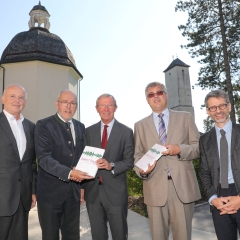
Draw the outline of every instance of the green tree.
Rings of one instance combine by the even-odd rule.
[[[214,126],[214,124],[213,120],[210,120],[212,119],[208,116],[207,118],[203,120],[203,125],[204,123],[203,127],[205,131],[206,132],[210,131],[213,126]]]
[[[134,170],[133,168],[132,170],[128,171],[127,176],[128,192],[129,195],[132,196],[143,196],[143,180],[137,176],[137,175]]]
[[[232,121],[236,123],[236,112],[239,120],[240,116],[240,99],[238,93],[240,80],[239,76],[240,70],[239,58],[240,48],[240,20],[239,16],[240,10],[240,0],[236,1],[232,0],[189,0],[187,1],[178,1],[175,8],[176,11],[188,12],[188,19],[186,25],[180,25],[179,28],[185,38],[186,36],[189,43],[181,47],[188,49],[191,56],[200,59],[198,62],[202,65],[199,72],[198,83],[197,85],[204,89],[214,89],[219,88],[228,92],[232,109],[230,116]]]

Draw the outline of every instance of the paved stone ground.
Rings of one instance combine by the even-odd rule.
[[[194,216],[192,224],[192,240],[217,240],[210,212],[209,211],[209,207],[208,203],[206,203],[195,207]],[[129,209],[128,216],[129,236],[129,240],[151,240],[150,230],[149,225],[149,220],[146,218],[130,210]],[[37,209],[36,207],[30,211],[29,220],[29,240],[41,240],[41,231],[38,220],[37,213]],[[85,204],[81,206],[80,230],[81,240],[92,240],[91,235],[89,222]],[[112,240],[110,232],[109,234],[109,240]],[[169,239],[169,240],[173,240],[172,239],[171,233]]]

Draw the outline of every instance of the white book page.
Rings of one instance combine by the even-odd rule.
[[[160,160],[158,159],[162,156],[162,152],[166,151],[167,150],[166,147],[159,144],[155,144],[139,161],[135,164],[136,166],[144,171],[146,171],[148,169],[148,165],[149,163],[151,167],[152,166],[155,160]]]
[[[94,162],[100,158],[102,158],[105,151],[106,150],[98,148],[87,146],[86,146],[80,158],[76,167],[76,169],[80,170],[83,172],[89,173],[87,174],[90,176],[91,176],[95,177],[98,169],[96,163]]]

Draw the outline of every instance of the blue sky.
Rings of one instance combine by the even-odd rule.
[[[68,0],[54,0],[48,1],[44,0],[40,3],[46,7],[50,15],[50,32],[59,35],[71,51],[75,59],[77,67],[84,77],[81,83],[81,120],[87,127],[100,120],[95,108],[96,98],[103,93],[109,93],[115,96],[118,106],[115,116],[121,122],[132,128],[135,122],[150,114],[151,110],[146,101],[144,93],[145,86],[150,82],[155,81],[165,82],[164,71],[176,56],[190,66],[190,74],[191,86],[197,82],[199,66],[196,59],[192,59],[186,49],[181,49],[180,45],[186,43],[186,39],[182,37],[177,26],[186,22],[187,14],[175,12],[176,0],[163,1],[155,0]],[[0,0],[0,55],[15,35],[20,32],[28,30],[29,13],[33,6],[38,4],[38,0]],[[195,111],[195,118],[199,131],[203,131],[202,122],[206,115],[205,110],[200,110],[200,106],[203,102],[206,92],[195,86],[192,92]]]

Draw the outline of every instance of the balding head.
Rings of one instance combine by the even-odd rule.
[[[25,106],[26,102],[26,92],[24,88],[20,85],[16,84],[13,84],[6,87],[2,96],[2,102],[4,105],[4,110],[6,111],[12,115],[17,119],[21,118],[20,117],[20,115]]]
[[[56,103],[56,107],[58,111],[58,113],[61,117],[63,119],[67,122],[68,121],[72,118],[76,111],[77,107],[77,98],[76,94],[69,90],[65,90],[59,93],[58,99]]]

